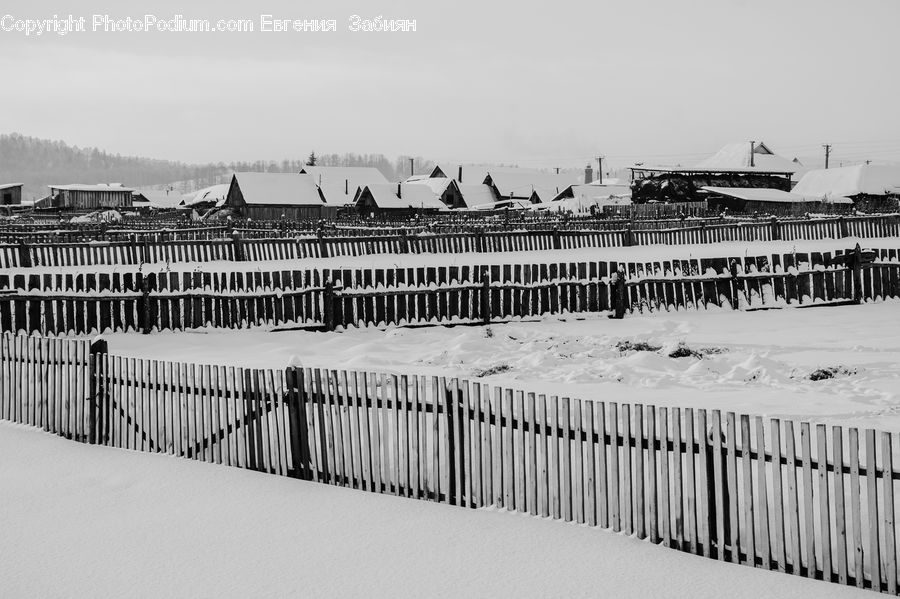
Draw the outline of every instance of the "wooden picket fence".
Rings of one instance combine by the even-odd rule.
[[[515,230],[463,232],[411,233],[403,230],[381,234],[351,235],[328,234],[322,229],[314,236],[279,238],[245,238],[234,232],[230,238],[194,239],[157,239],[133,236],[129,240],[82,243],[27,243],[21,238],[17,244],[0,244],[0,268],[43,266],[61,267],[105,264],[126,265],[161,263],[224,261],[261,261],[383,254],[462,253],[487,253],[630,246],[660,244],[672,245],[705,244],[738,241],[816,240],[820,239],[900,237],[900,219],[896,215],[794,221],[746,222],[708,225],[704,220],[699,225],[676,228],[605,230]]]
[[[47,334],[90,334],[107,331],[152,331],[265,326],[297,326],[333,329],[337,327],[483,323],[536,318],[551,314],[605,313],[614,309],[611,276],[621,264],[614,261],[510,264],[337,269],[158,272],[124,271],[89,273],[0,274],[0,330]],[[877,249],[872,262],[852,268],[838,262],[849,250],[622,263],[626,278],[625,307],[634,313],[688,309],[760,309],[885,300],[900,297],[900,249]]]
[[[105,343],[3,335],[0,344],[0,417],[84,442],[171,455],[363,490],[474,508],[489,506],[607,529],[708,558],[897,594],[896,460],[896,434],[725,412],[546,396],[467,379],[291,367],[284,370],[225,367],[128,358],[110,354]]]

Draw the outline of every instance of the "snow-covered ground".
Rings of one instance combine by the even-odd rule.
[[[422,597],[588,597],[605,596],[647,598],[873,597],[870,592],[696,557],[596,529],[489,510],[475,511],[407,499],[372,494],[169,457],[78,444],[20,426],[0,422],[0,597]]]
[[[254,330],[156,334],[151,336],[108,334],[111,353],[156,359],[271,368],[281,368],[298,361],[305,366],[468,377],[543,393],[600,400],[715,409],[895,431],[900,431],[900,305],[896,301],[855,306],[746,312],[668,312],[631,316],[619,321],[593,317],[550,317],[541,322],[500,324],[484,327],[356,329],[332,333]],[[646,342],[656,351],[636,351],[620,344]],[[680,344],[701,355],[669,357]]]

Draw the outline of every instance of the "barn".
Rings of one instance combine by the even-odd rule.
[[[775,154],[764,142],[746,142],[726,145],[713,155],[692,166],[631,166],[633,198],[634,203],[645,203],[649,201],[668,202],[689,202],[705,200],[706,194],[702,188],[707,186],[727,188],[759,188],[776,189],[786,192],[792,191],[793,179],[805,169],[800,163]]]
[[[131,208],[133,204],[133,195],[134,189],[126,187],[120,184],[95,184],[91,185],[83,184],[50,185],[50,195],[36,203],[35,207],[45,209],[82,210],[98,210]]]
[[[233,175],[224,206],[231,209],[239,216],[256,220],[316,220],[326,216],[325,205],[313,177],[309,175],[294,173],[276,173],[242,172]]]
[[[0,206],[21,205],[22,193],[23,183],[10,183],[8,184],[0,184]]]

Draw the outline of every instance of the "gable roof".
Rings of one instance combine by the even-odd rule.
[[[503,170],[491,170],[485,182],[494,187],[500,199],[509,199],[510,197],[520,199],[530,199],[534,193],[543,202],[549,202],[568,186],[578,183],[580,178],[578,173],[561,174],[549,173],[524,169],[505,169]]]
[[[134,201],[139,202],[145,199],[150,207],[159,208],[173,208],[182,203],[183,199],[182,195],[172,190],[167,193],[166,190],[150,189],[148,190],[136,190],[132,193]]]
[[[307,174],[312,176],[316,184],[324,187],[340,185],[342,189],[348,182],[350,188],[364,186],[369,184],[388,183],[387,178],[375,167],[311,166],[305,166],[300,170],[301,174]]]
[[[204,202],[213,201],[217,203],[217,205],[227,197],[230,187],[230,183],[218,184],[198,190],[190,199],[185,201],[185,205],[190,206],[197,203]]]
[[[438,196],[442,195],[451,185],[457,185],[454,179],[442,177],[436,178],[429,178],[410,181],[408,180],[404,183],[412,185],[423,185],[428,187],[432,192]]]
[[[71,191],[100,191],[123,192],[133,192],[135,189],[123,186],[122,184],[116,183],[108,184],[103,183],[99,184],[74,184],[52,185],[47,186],[52,190]]]
[[[597,200],[614,197],[619,198],[631,198],[631,190],[630,186],[626,184],[610,185],[580,184],[582,185],[570,185],[554,197],[551,201],[560,201],[564,199]]]
[[[482,206],[495,203],[497,199],[491,186],[484,184],[458,184],[458,188],[461,196],[466,207],[471,208],[478,206]]]
[[[447,207],[428,186],[415,183],[406,183],[400,184],[400,196],[397,195],[398,184],[385,183],[381,184],[371,184],[364,187],[360,195],[365,194],[367,190],[378,208],[414,208],[437,209],[446,209]]]
[[[778,155],[771,151],[764,142],[759,142],[754,148],[751,167],[750,142],[740,142],[726,145],[713,155],[697,163],[696,168],[706,170],[722,169],[726,171],[737,170],[750,172],[795,173],[804,168],[800,164]]]
[[[827,198],[839,196],[849,197],[863,194],[870,195],[900,195],[900,165],[880,164],[864,164],[852,166],[826,169],[811,170],[804,175],[793,189],[794,193]]]
[[[242,172],[234,173],[229,193],[237,185],[246,204],[251,205],[321,205],[323,202],[313,178],[309,175],[293,173],[276,173]]]
[[[0,184],[0,190],[1,190],[18,187],[21,187],[25,184],[19,183],[9,183],[5,184]]]

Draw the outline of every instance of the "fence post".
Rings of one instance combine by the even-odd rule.
[[[20,267],[31,267],[32,265],[30,248],[23,238],[18,239],[18,251],[19,263]]]
[[[781,236],[780,225],[776,216],[772,216],[770,220],[771,226],[771,240],[780,240]]]
[[[484,324],[489,324],[491,320],[490,283],[489,275],[489,271],[486,267],[482,272],[481,303],[481,310],[482,320]]]
[[[327,245],[324,238],[324,231],[320,226],[316,231],[317,240],[320,254],[320,257],[329,257],[328,252]]]
[[[624,244],[626,247],[630,247],[634,245],[634,237],[632,228],[630,224],[626,227],[624,239]]]
[[[88,364],[90,383],[88,403],[89,422],[88,439],[89,444],[96,444],[98,440],[98,430],[104,429],[103,417],[105,410],[100,407],[105,406],[107,399],[107,391],[100,372],[100,355],[108,353],[108,342],[104,339],[98,338],[91,343]]]
[[[232,239],[234,258],[235,261],[244,261],[244,254],[242,242],[240,234],[238,231],[232,231],[231,235]]]
[[[701,221],[699,231],[700,239],[700,243],[707,243],[707,236],[706,221]]]
[[[476,238],[477,248],[477,252],[481,253],[485,253],[485,231],[483,227],[477,231]]]
[[[554,226],[552,231],[553,241],[553,247],[558,250],[561,249],[561,235],[558,226]]]
[[[305,473],[306,457],[306,441],[308,437],[308,431],[305,411],[301,409],[300,395],[303,391],[303,370],[294,366],[289,366],[285,371],[286,392],[285,394],[286,404],[288,408],[289,434],[292,461],[290,474],[295,478],[309,480]]]
[[[131,257],[132,264],[138,264],[142,261],[139,260],[137,247],[138,243],[137,234],[132,232],[129,236],[129,249]]]
[[[334,285],[332,281],[328,280],[324,282],[323,301],[323,309],[324,325],[327,331],[332,331],[335,329],[334,314]]]
[[[739,308],[738,294],[739,294],[737,265],[736,260],[732,259],[729,265],[729,270],[731,279],[730,282],[732,301],[732,308],[736,310]]]
[[[843,215],[840,215],[838,218],[840,234],[841,238],[845,238],[849,236],[847,223]]]
[[[409,254],[409,242],[407,229],[403,228],[400,232],[400,252],[404,254]]]
[[[859,244],[856,244],[855,248],[852,253],[851,263],[854,289],[854,301],[858,304],[862,302],[863,297],[862,280],[861,249]]]
[[[142,322],[141,325],[142,334],[151,334],[153,324],[150,318],[150,292],[152,287],[155,287],[151,283],[150,274],[142,276],[141,284],[140,318]]]

